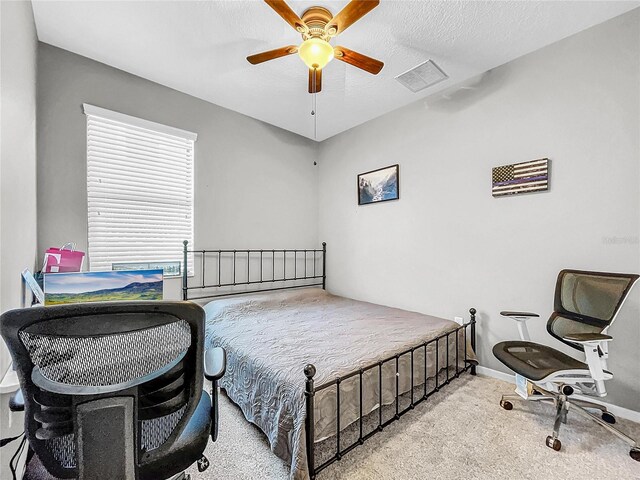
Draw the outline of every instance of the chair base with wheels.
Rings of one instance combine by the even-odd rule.
[[[531,312],[503,311],[502,316],[516,321],[521,340],[501,342],[493,347],[493,355],[516,374],[516,394],[503,395],[499,404],[506,410],[512,410],[515,401],[523,400],[553,403],[556,411],[552,434],[546,438],[546,445],[557,452],[563,447],[559,438],[561,425],[566,422],[569,410],[598,424],[631,446],[629,454],[635,461],[640,461],[640,443],[613,426],[616,422],[616,417],[598,402],[590,401],[589,397],[601,398],[606,395],[605,382],[614,376],[607,368],[608,344],[613,338],[606,334],[633,286],[639,277],[634,275],[564,270],[558,276],[554,306],[554,312],[547,323],[547,330],[555,338],[577,350],[584,352],[585,362],[580,361],[560,351],[545,345],[531,342],[526,322],[540,316]]]
[[[566,385],[562,386],[559,392],[548,391],[536,384],[530,384],[534,395],[524,398],[518,394],[511,394],[501,395],[500,406],[506,410],[512,410],[516,401],[535,401],[548,402],[555,405],[556,412],[552,435],[546,436],[546,445],[556,451],[561,451],[562,445],[559,436],[561,425],[567,423],[567,415],[570,410],[597,423],[631,446],[629,454],[635,461],[640,461],[640,443],[611,425],[616,424],[616,418],[604,405],[579,399],[568,398],[574,393],[573,387]],[[591,409],[599,411],[600,415],[594,414],[586,409]]]

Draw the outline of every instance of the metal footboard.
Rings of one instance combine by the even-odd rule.
[[[476,362],[468,359],[466,344],[468,339],[474,353],[476,348],[476,309],[470,308],[470,322],[465,323],[453,330],[428,341],[345,375],[316,386],[314,382],[316,367],[310,363],[303,368],[306,379],[305,387],[306,413],[305,425],[308,468],[311,479],[315,479],[318,473],[340,459],[346,454],[395,421],[466,371],[470,371],[472,375],[476,375]],[[335,453],[321,464],[316,466],[315,422],[314,413],[316,393],[333,386],[336,390],[336,444]],[[359,375],[359,395],[358,439],[341,449],[340,406],[340,386],[344,381]],[[366,372],[378,368],[378,424],[376,428],[365,434],[363,427],[363,376]],[[383,367],[389,362],[395,363],[395,414],[388,420],[383,420]],[[400,399],[399,384],[400,380],[399,361],[405,355],[410,355],[410,403],[406,408],[400,409]],[[424,379],[422,395],[415,399],[416,388],[414,374],[415,367],[414,360],[415,351],[424,349]],[[428,354],[427,349],[431,344],[435,344],[435,382],[433,388],[427,389]],[[440,383],[439,346],[441,339],[446,339],[446,350],[445,379]],[[450,373],[449,351],[450,339],[455,334],[456,359],[454,373]],[[464,350],[463,367],[459,368],[460,358],[459,339],[461,331],[464,338]]]

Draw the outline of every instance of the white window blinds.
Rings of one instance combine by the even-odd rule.
[[[183,262],[183,240],[193,243],[193,207],[194,143],[197,137],[192,133],[85,104],[84,109],[87,119],[87,181],[88,203],[88,236],[90,271],[111,270],[114,263],[122,264],[165,262]],[[188,271],[192,271],[193,258],[191,254],[188,259]]]

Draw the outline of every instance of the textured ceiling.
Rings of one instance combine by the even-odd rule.
[[[300,36],[262,1],[33,1],[38,36],[41,41],[96,60],[318,141],[322,140],[423,97],[430,95],[511,60],[637,7],[639,2],[591,1],[515,1],[511,2],[447,1],[398,1],[382,0],[379,6],[331,42],[383,60],[386,64],[380,75],[374,76],[338,61],[332,61],[323,71],[323,90],[317,97],[317,132],[310,114],[312,98],[307,92],[307,69],[296,54],[252,67],[245,59],[249,54],[301,42]],[[398,83],[393,77],[431,58],[450,76],[448,80],[415,94]],[[336,14],[347,1],[290,1],[291,6],[299,15],[311,5],[323,5]]]

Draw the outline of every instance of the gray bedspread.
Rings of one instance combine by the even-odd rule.
[[[305,432],[304,366],[310,362],[317,367],[316,386],[432,339],[456,328],[458,324],[444,319],[332,295],[321,289],[313,288],[211,301],[206,306],[206,347],[221,346],[227,350],[227,371],[220,384],[235,403],[239,405],[247,419],[258,426],[266,435],[274,453],[291,464],[291,479],[308,479]],[[316,442],[335,434],[335,387],[316,393],[314,410]],[[357,376],[341,385],[341,430],[359,418]],[[373,368],[363,379],[364,415],[379,407],[378,370]],[[383,369],[383,403],[390,404],[395,400],[395,362],[388,362]],[[410,391],[410,354],[399,358],[399,394]],[[449,342],[449,365],[455,365],[457,344],[460,369],[463,365],[465,343],[462,330],[457,343],[453,334]],[[414,351],[414,385],[424,382],[424,348]],[[435,374],[435,343],[426,349],[429,379]],[[439,366],[445,366],[447,355],[446,342],[439,347]]]

